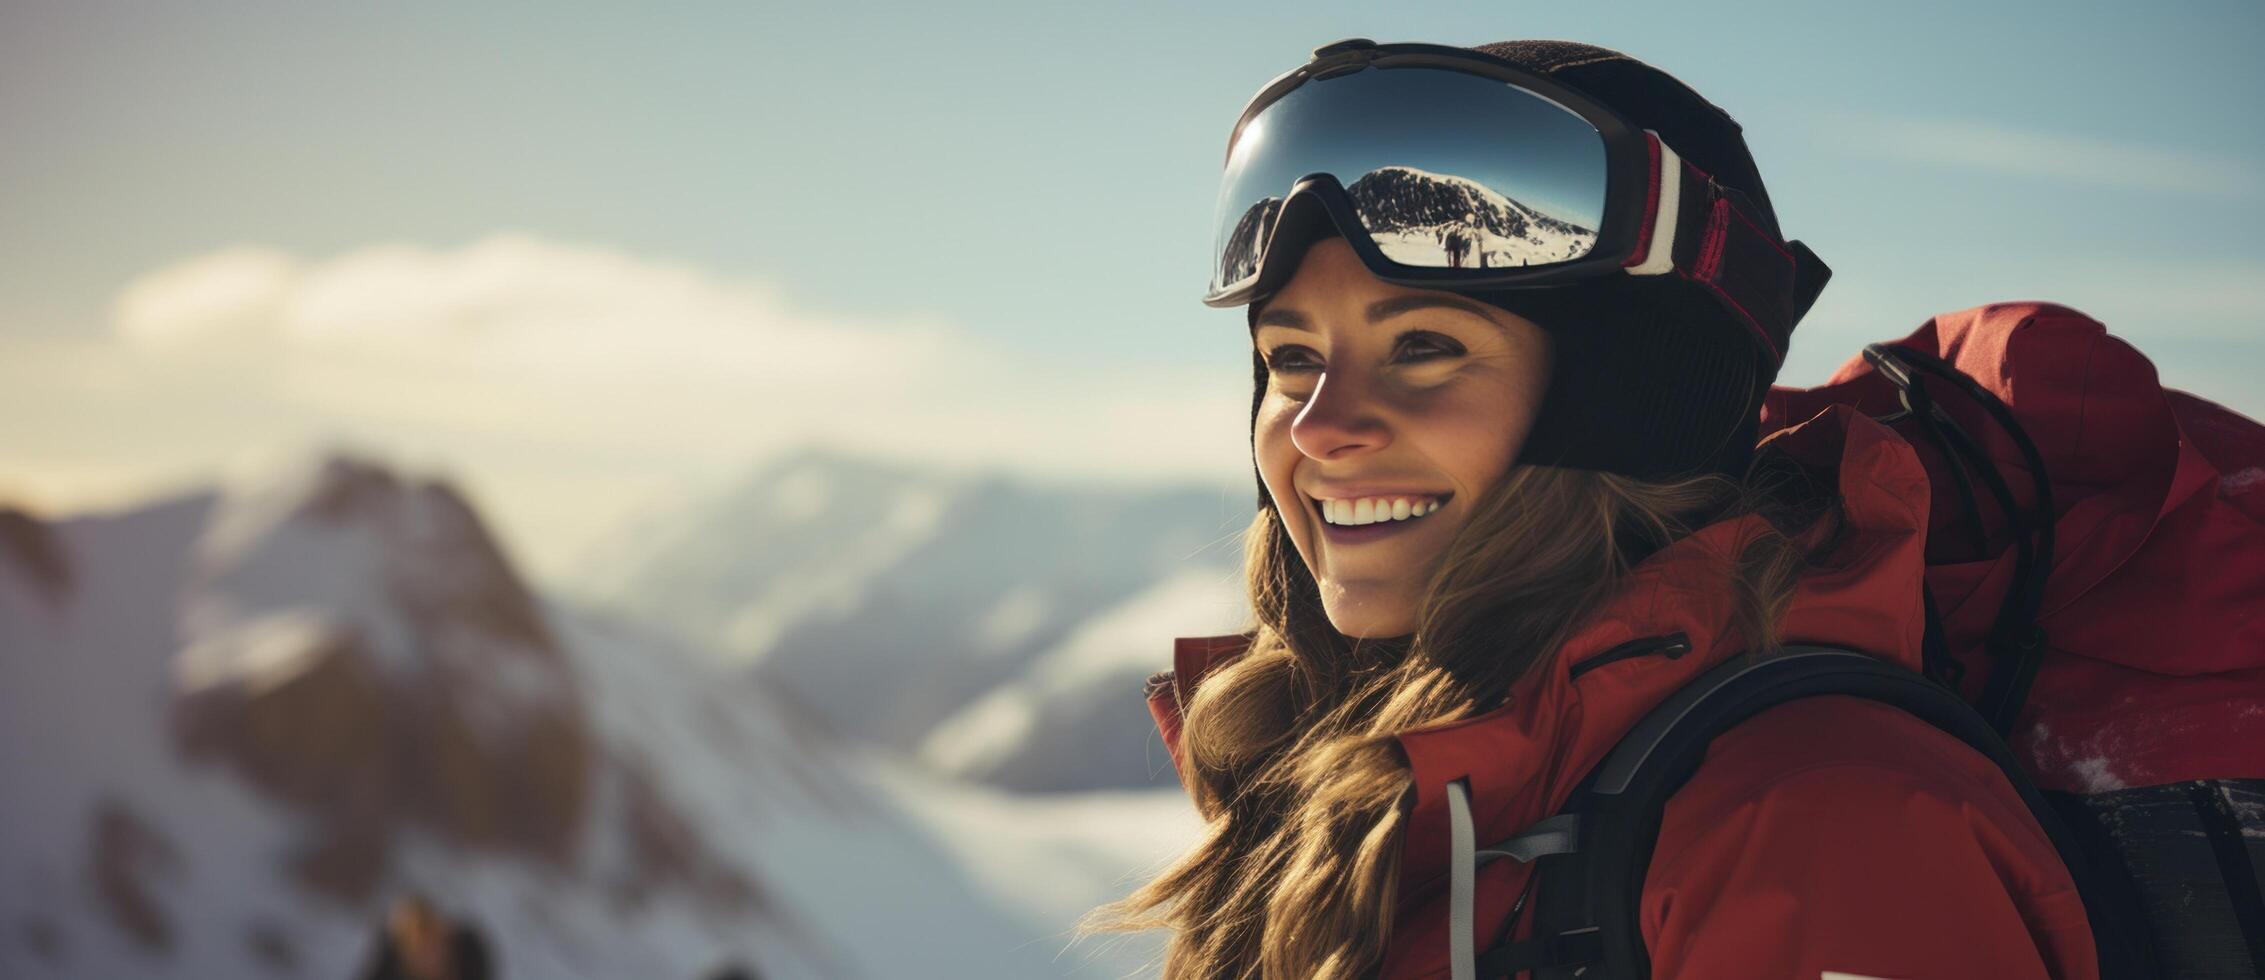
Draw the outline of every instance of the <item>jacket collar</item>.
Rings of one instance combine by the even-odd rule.
[[[1729,626],[1734,601],[1721,564],[1760,523],[1747,516],[1711,525],[1657,552],[1632,571],[1622,590],[1562,647],[1513,686],[1502,707],[1476,716],[1400,734],[1415,782],[1416,800],[1403,839],[1401,894],[1407,902],[1443,886],[1450,841],[1444,789],[1452,781],[1467,780],[1472,816],[1482,843],[1504,838],[1556,811],[1579,781],[1642,716],[1689,680],[1744,650]],[[1834,406],[1808,422],[1776,433],[1770,443],[1811,466],[1836,467],[1845,520],[1839,545],[1803,575],[1781,629],[1784,641],[1844,646],[1918,670],[1924,621],[1921,594],[1928,483],[1910,447],[1881,424],[1843,406]],[[1248,636],[1185,638],[1175,644],[1173,684],[1157,698],[1177,696],[1173,705],[1153,704],[1168,747],[1178,756],[1178,712],[1205,673],[1247,649]],[[1689,639],[1689,652],[1677,657],[1636,657],[1601,664],[1574,679],[1572,666],[1628,641],[1681,632]]]

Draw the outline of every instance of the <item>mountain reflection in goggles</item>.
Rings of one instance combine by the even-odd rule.
[[[1605,142],[1595,127],[1566,106],[1508,83],[1454,70],[1427,68],[1374,68],[1300,85],[1250,119],[1230,149],[1216,219],[1215,291],[1254,276],[1287,191],[1303,177],[1325,173],[1337,179],[1369,237],[1386,257],[1402,265],[1432,268],[1500,268],[1550,265],[1582,258],[1594,247],[1604,212],[1607,181]]]

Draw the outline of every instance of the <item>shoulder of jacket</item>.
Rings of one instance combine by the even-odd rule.
[[[2092,976],[2082,970],[2092,948],[2085,908],[2058,854],[2005,776],[1983,755],[1917,718],[1882,704],[1849,696],[1821,696],[1775,706],[1719,739],[1690,781],[1668,803],[1642,896],[1641,923],[1647,948],[1676,977],[1817,976],[1826,968],[1870,976],[1996,977]]]
[[[1719,737],[1690,781],[1669,801],[1661,829],[1661,862],[1652,870],[1657,878],[1673,878],[1683,844],[1737,835],[1740,849],[1767,852],[1799,851],[1825,859],[1837,847],[1958,849],[1959,836],[1996,855],[2021,858],[2018,888],[2051,891],[2069,887],[2056,851],[2006,776],[1986,757],[1949,734],[1895,708],[1862,698],[1837,695],[1803,699],[1771,708]]]
[[[1993,804],[2007,803],[2026,811],[2016,791],[1993,762],[1952,735],[1892,706],[1855,696],[1835,695],[1800,699],[1768,709],[1716,738],[1700,767],[1676,798],[1687,806],[1779,795],[1847,792],[1869,797],[1891,785],[1898,794],[1918,793],[1950,800],[1986,799]]]

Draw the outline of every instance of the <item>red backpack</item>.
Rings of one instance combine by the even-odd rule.
[[[2125,931],[2159,976],[2265,976],[2265,661],[2265,426],[2193,395],[2162,387],[2151,362],[2096,321],[2064,306],[2026,302],[1996,304],[1938,316],[1901,341],[1872,347],[1817,389],[1774,389],[1765,405],[1764,432],[1798,422],[1837,402],[1894,422],[1928,468],[1933,488],[1926,583],[1933,614],[1930,673],[1962,692],[2005,738],[2019,766],[2059,810],[2102,878],[2126,887],[2112,900],[2142,927]]]
[[[1649,975],[1636,908],[1665,802],[1695,768],[1712,738],[1776,703],[1825,694],[1857,695],[1892,704],[1954,735],[1999,765],[2060,852],[2087,906],[2103,977],[2265,977],[2265,577],[2265,426],[2195,396],[2161,387],[2151,362],[2085,315],[2050,303],[2003,303],[1937,316],[1904,340],[1869,347],[1817,389],[1773,389],[1764,407],[1764,435],[1847,404],[1887,422],[1914,446],[1931,479],[1925,677],[1855,651],[1798,646],[1725,664],[1681,689],[1639,723],[1585,779],[1563,811],[1490,850],[1537,864],[1533,938],[1504,944],[1477,958],[1478,975],[1633,979]]]
[[[2050,303],[2006,303],[1937,316],[1910,336],[1848,363],[1823,387],[1773,390],[1764,409],[1764,432],[1804,419],[1837,402],[1889,420],[1917,450],[1934,483],[1927,582],[1962,691],[1996,723],[2042,790],[2088,794],[2222,777],[2265,777],[2265,426],[2195,396],[2161,387],[2152,363],[2088,316]],[[1948,366],[1958,378],[1877,362],[1887,358]],[[2014,631],[2032,629],[2043,644],[2026,651]],[[2001,403],[2011,424],[1992,415]]]

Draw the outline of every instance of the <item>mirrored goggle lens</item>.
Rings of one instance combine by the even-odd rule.
[[[1302,85],[1263,110],[1245,126],[1229,154],[1216,218],[1214,292],[1232,286],[1257,273],[1263,248],[1292,184],[1309,175],[1330,174],[1343,186],[1365,230],[1387,258],[1404,265],[1431,268],[1502,268],[1552,265],[1579,259],[1593,249],[1606,202],[1607,174],[1604,138],[1588,121],[1554,100],[1498,80],[1452,70],[1425,68],[1372,69]]]

